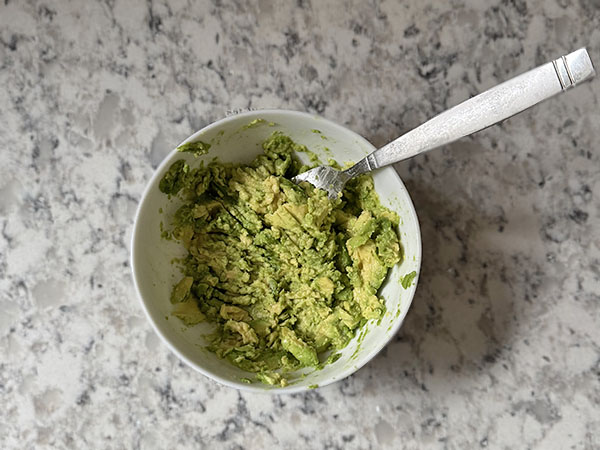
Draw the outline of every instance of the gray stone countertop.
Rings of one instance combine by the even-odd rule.
[[[0,448],[11,448],[304,448],[308,449],[419,448],[600,448],[600,78],[474,136],[396,166],[413,199],[422,225],[424,259],[418,291],[401,331],[375,359],[347,380],[303,394],[288,396],[249,395],[221,386],[185,366],[160,342],[143,315],[131,282],[128,254],[132,220],[140,196],[158,162],[183,138],[236,108],[282,108],[312,112],[341,123],[379,146],[449,107],[513,75],[585,45],[600,66],[600,4],[597,0],[409,1],[222,1],[110,0],[94,2],[58,0],[2,0],[0,12]]]

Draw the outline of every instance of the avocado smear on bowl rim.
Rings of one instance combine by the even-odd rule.
[[[320,367],[337,359],[336,351],[343,349],[368,320],[381,318],[385,312],[385,303],[377,294],[390,269],[402,259],[402,252],[397,232],[399,216],[379,203],[371,175],[363,175],[349,181],[340,198],[331,201],[326,193],[305,182],[297,186],[289,179],[309,168],[297,159],[296,152],[313,153],[276,131],[262,144],[263,152],[248,165],[213,162],[192,169],[183,159],[174,162],[160,181],[159,189],[170,196],[177,195],[184,201],[172,218],[171,230],[162,232],[164,237],[177,240],[187,251],[187,256],[177,260],[183,276],[171,292],[172,313],[188,327],[207,321],[217,327],[209,337],[208,349],[242,369],[256,374],[256,379],[266,384],[287,385],[286,374],[304,367]],[[324,351],[332,354],[325,362]],[[184,151],[193,150],[193,146],[186,145]]]

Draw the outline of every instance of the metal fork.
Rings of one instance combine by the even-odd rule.
[[[296,184],[305,181],[319,188],[327,191],[330,198],[337,198],[342,191],[347,181],[356,176],[409,158],[449,143],[493,125],[593,77],[595,72],[587,50],[583,48],[515,77],[463,102],[440,114],[368,155],[347,170],[340,171],[328,166],[320,166],[300,174],[292,179]]]

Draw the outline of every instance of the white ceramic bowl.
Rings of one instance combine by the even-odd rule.
[[[204,349],[205,341],[202,335],[212,329],[208,323],[187,328],[176,318],[171,316],[170,291],[181,275],[171,263],[172,258],[183,255],[184,251],[176,242],[164,240],[160,235],[160,222],[167,223],[179,204],[176,200],[169,200],[158,188],[159,180],[174,161],[184,158],[192,165],[217,157],[223,162],[247,163],[262,151],[261,144],[273,131],[279,130],[316,153],[325,163],[330,157],[343,164],[349,161],[357,161],[376,148],[356,133],[323,118],[305,113],[282,110],[259,110],[240,114],[217,121],[189,137],[185,142],[199,140],[212,143],[209,153],[199,158],[173,150],[157,169],[144,192],[136,214],[132,238],[131,257],[134,284],[146,315],[157,333],[177,356],[199,372],[225,385],[246,391],[280,393],[291,393],[325,385],[349,376],[376,355],[398,331],[410,306],[416,287],[418,276],[407,290],[399,283],[403,276],[413,271],[419,273],[421,260],[421,240],[418,220],[409,194],[393,168],[380,169],[373,174],[376,189],[383,205],[397,212],[401,218],[399,231],[404,252],[403,261],[392,269],[380,293],[385,300],[387,312],[379,324],[371,320],[366,326],[366,333],[359,332],[343,351],[340,359],[320,370],[304,369],[292,375],[288,387],[274,387],[259,383],[247,384],[240,380],[250,375]],[[265,120],[252,126],[246,126],[256,119]]]

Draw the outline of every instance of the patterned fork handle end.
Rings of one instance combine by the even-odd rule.
[[[576,85],[593,77],[595,73],[592,62],[586,49],[583,48],[557,59],[552,62],[562,89],[566,90]]]

